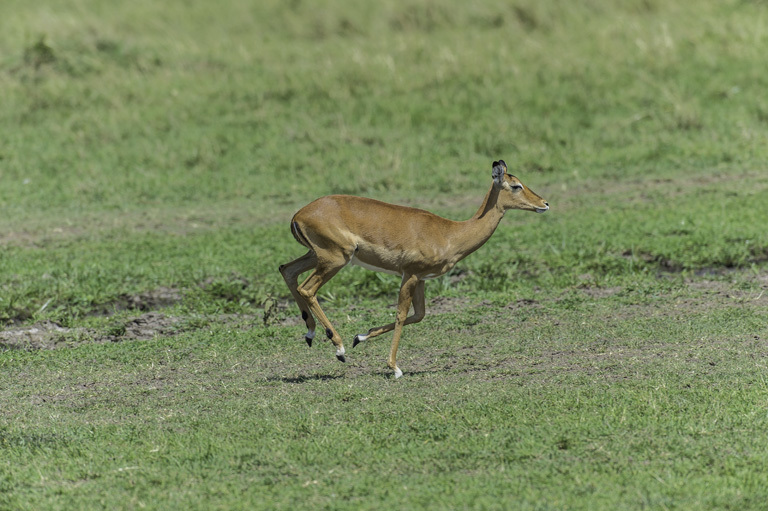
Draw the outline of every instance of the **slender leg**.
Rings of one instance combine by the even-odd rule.
[[[416,285],[413,295],[413,304],[414,314],[405,319],[404,325],[407,325],[420,322],[425,317],[425,280],[419,280]],[[396,327],[394,322],[383,326],[372,328],[365,334],[359,334],[354,337],[353,346],[354,347],[361,342],[391,331]]]
[[[298,292],[306,302],[311,312],[326,330],[326,335],[337,348],[336,355],[340,361],[345,362],[345,350],[341,338],[334,328],[321,308],[317,299],[316,294],[322,285],[329,281],[341,268],[347,264],[348,260],[342,256],[337,258],[321,257],[321,255],[316,253],[318,259],[318,263],[315,269],[310,275],[298,288]]]
[[[306,301],[298,291],[298,276],[317,265],[317,259],[313,251],[310,250],[306,255],[279,267],[280,271],[289,289],[301,312],[302,318],[304,320],[308,330],[305,336],[305,340],[310,347],[315,334],[315,328],[316,324]]]
[[[391,349],[388,361],[389,367],[394,370],[395,379],[401,377],[403,373],[397,366],[396,361],[396,355],[402,330],[414,296],[415,291],[418,286],[419,278],[414,275],[404,275],[399,295],[398,306]]]

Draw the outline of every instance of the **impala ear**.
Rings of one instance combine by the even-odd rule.
[[[494,161],[493,164],[492,176],[495,183],[501,185],[503,182],[503,177],[507,169],[506,163],[502,160]]]

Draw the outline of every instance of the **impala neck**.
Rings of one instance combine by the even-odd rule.
[[[496,229],[504,214],[504,210],[498,203],[499,191],[493,184],[485,197],[482,204],[475,214],[470,219],[460,223],[459,238],[462,247],[461,254],[462,259],[473,252],[483,245],[491,236]]]

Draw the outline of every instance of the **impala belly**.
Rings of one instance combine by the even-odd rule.
[[[395,270],[381,267],[361,261],[360,259],[353,255],[350,261],[350,263],[364,268],[373,271],[386,273],[394,275],[401,275],[402,273]]]
[[[374,271],[400,276],[407,273],[417,275],[422,279],[438,278],[454,265],[444,260],[433,248],[426,253],[422,250],[405,250],[401,247],[372,247],[365,240],[360,239],[349,263]]]
[[[349,263],[357,265],[369,270],[386,273],[399,276],[403,274],[403,259],[405,255],[401,248],[393,245],[387,246],[377,246],[371,243],[363,237],[358,237],[355,241],[355,250]]]

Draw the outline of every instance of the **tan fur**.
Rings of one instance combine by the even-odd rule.
[[[494,161],[494,181],[477,213],[467,221],[452,221],[423,210],[386,203],[373,199],[342,195],[321,197],[298,211],[291,220],[292,231],[297,240],[309,249],[307,254],[279,268],[312,333],[315,328],[314,315],[320,321],[337,350],[337,356],[343,361],[344,348],[341,339],[321,309],[316,298],[317,291],[344,266],[351,262],[369,268],[402,276],[396,322],[372,329],[363,338],[367,339],[395,329],[388,363],[398,377],[401,373],[396,364],[396,354],[402,326],[420,321],[424,317],[425,307],[424,280],[442,275],[451,269],[456,263],[482,246],[494,232],[505,212],[510,209],[544,212],[550,207],[542,198],[526,187],[515,177],[506,173],[506,164]],[[298,286],[298,275],[311,269],[315,270]],[[406,317],[413,302],[414,315]]]

